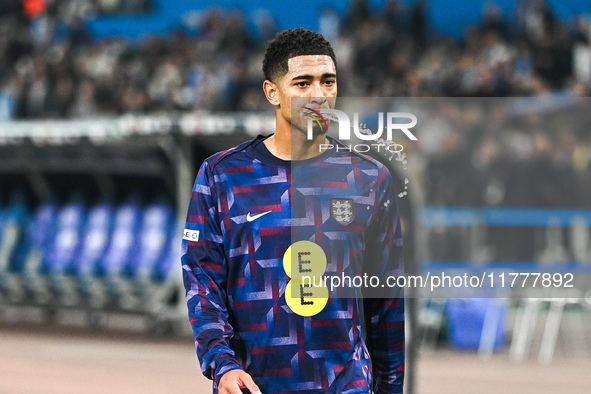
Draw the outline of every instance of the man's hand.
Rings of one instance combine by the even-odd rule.
[[[219,394],[242,394],[241,388],[246,388],[253,394],[262,394],[260,390],[251,377],[251,376],[241,369],[235,369],[225,373],[220,380],[218,387]]]

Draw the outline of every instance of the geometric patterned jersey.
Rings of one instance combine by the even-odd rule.
[[[259,136],[236,147],[209,157],[200,168],[192,192],[182,247],[182,268],[190,321],[193,329],[197,353],[203,374],[213,380],[214,394],[223,373],[240,367],[251,375],[263,393],[402,393],[404,373],[404,299],[400,296],[381,298],[358,297],[360,289],[354,289],[356,296],[340,297],[334,292],[313,296],[313,291],[300,286],[290,288],[290,283],[297,283],[293,269],[305,267],[308,246],[325,261],[318,275],[362,275],[365,271],[383,277],[403,274],[402,240],[396,196],[391,175],[385,166],[372,158],[350,152],[338,141],[331,139],[332,148],[311,159],[293,162],[281,160],[270,154],[263,143],[265,136]],[[299,250],[298,255],[287,251],[292,245]]]

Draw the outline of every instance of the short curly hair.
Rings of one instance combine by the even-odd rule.
[[[331,45],[322,35],[316,32],[302,28],[290,29],[278,33],[273,40],[269,41],[267,45],[262,67],[265,78],[272,81],[286,74],[288,70],[288,60],[294,57],[308,55],[326,55],[331,57],[336,69],[336,59],[335,54]]]

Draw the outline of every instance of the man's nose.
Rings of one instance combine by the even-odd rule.
[[[325,94],[320,83],[313,83],[312,86],[311,93],[310,91],[311,97],[310,96],[311,102],[313,102],[319,104],[323,104],[326,100]]]

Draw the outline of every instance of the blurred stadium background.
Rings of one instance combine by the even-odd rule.
[[[339,95],[355,97],[483,97],[544,96],[567,104],[588,96],[591,85],[591,3],[574,0],[545,0],[447,1],[375,0],[274,2],[179,0],[1,0],[0,15],[0,392],[210,392],[210,385],[200,374],[186,315],[180,269],[180,234],[196,169],[205,157],[257,135],[274,132],[274,116],[263,95],[261,65],[265,42],[279,30],[301,26],[321,31],[333,44],[339,61]],[[591,267],[591,136],[590,129],[561,127],[569,112],[557,118],[544,113],[530,114],[523,128],[504,129],[492,114],[477,108],[462,116],[451,110],[417,129],[418,143],[409,147],[408,166],[412,180],[407,196],[401,198],[407,258],[414,270],[442,268],[442,264],[511,262],[560,263]],[[523,297],[512,301],[409,298],[407,391],[425,393],[446,392],[591,392],[588,376],[591,365],[591,292],[566,298],[542,299]]]

